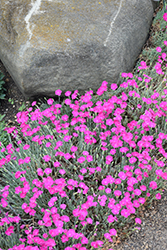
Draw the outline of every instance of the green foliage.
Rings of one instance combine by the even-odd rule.
[[[13,105],[14,104],[14,100],[11,98],[9,98],[8,101],[10,103]]]
[[[0,140],[1,144],[5,147],[9,144],[9,137],[7,133],[4,129],[5,129],[5,121],[3,120],[5,116],[6,115],[1,115],[0,113]]]
[[[5,97],[5,94],[4,93],[6,90],[3,85],[4,85],[5,82],[3,81],[4,75],[3,76],[2,72],[0,72],[0,98],[2,101]]]
[[[21,106],[20,106],[18,110],[21,111],[25,110],[26,108],[26,104],[23,102]]]

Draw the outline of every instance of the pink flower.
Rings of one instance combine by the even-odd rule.
[[[105,191],[107,193],[111,193],[111,189],[110,188],[106,188]]]
[[[161,195],[162,194],[158,193],[155,195],[156,199],[161,199]]]
[[[10,226],[5,232],[5,234],[9,236],[13,233],[14,233],[14,226]]]
[[[65,96],[67,96],[67,97],[71,95],[71,91],[67,91],[66,93],[65,91]]]
[[[104,236],[106,239],[111,239],[111,235],[109,233],[105,233]]]
[[[122,195],[122,192],[119,190],[115,190],[114,193],[114,195],[120,197],[118,196]]]
[[[121,77],[125,78],[129,75],[127,73],[123,72],[121,75]]]
[[[55,95],[56,95],[60,96],[62,92],[59,88],[58,90],[55,91]]]
[[[53,171],[52,170],[51,168],[47,168],[43,171],[47,174],[49,174]]]
[[[90,218],[88,218],[86,219],[89,224],[92,224],[93,222],[94,221]]]
[[[141,185],[140,188],[142,191],[146,191],[147,189],[147,187],[145,185]]]
[[[44,155],[44,157],[43,158],[45,162],[48,162],[51,158],[52,157],[48,155]]]
[[[161,52],[162,51],[161,47],[158,47],[156,48],[157,52]]]
[[[39,168],[37,169],[37,173],[39,176],[43,176],[44,174],[41,168]]]
[[[114,123],[112,119],[106,119],[106,125],[110,126]]]
[[[88,239],[85,237],[84,236],[81,240],[81,243],[84,244],[88,244]]]
[[[64,215],[62,217],[61,215],[61,220],[65,222],[69,222],[70,220],[68,216]]]
[[[36,105],[36,101],[34,101],[33,103],[32,101],[32,106],[35,106]]]
[[[113,228],[109,230],[110,235],[112,236],[112,235],[116,236],[117,235],[117,231]]]
[[[121,213],[121,217],[122,216],[126,218],[128,218],[129,214],[130,216],[130,211],[127,209],[122,209]]]
[[[70,150],[73,152],[77,151],[78,147],[74,146],[72,146]]]
[[[141,194],[141,190],[139,189],[135,189],[134,192],[135,195],[140,196]]]
[[[167,13],[164,13],[163,18],[167,23]]]
[[[31,158],[30,157],[26,157],[24,160],[25,163],[29,163],[31,160]]]
[[[139,218],[135,218],[135,222],[138,224],[141,224],[141,219]]]
[[[59,172],[59,173],[63,175],[67,172],[63,169],[60,169]]]
[[[142,197],[138,199],[139,203],[144,204],[146,200],[144,199],[146,198],[142,198]]]
[[[88,171],[84,168],[83,168],[79,171],[83,174],[87,172]]]
[[[116,90],[118,88],[117,84],[113,84],[115,83],[111,84],[111,88],[112,90]]]
[[[153,189],[157,189],[157,183],[155,181],[151,181],[150,184],[150,186],[149,187]]]
[[[59,167],[60,166],[60,162],[55,162],[53,163],[54,167]]]
[[[19,166],[20,165],[24,163],[24,160],[23,159],[19,159],[18,162]]]
[[[54,100],[50,98],[50,99],[47,100],[47,103],[50,105],[52,105]]]
[[[89,162],[93,161],[93,157],[90,155],[89,154],[86,158],[88,162]]]
[[[18,179],[21,175],[22,173],[19,171],[18,170],[15,174],[15,178]]]
[[[107,219],[109,223],[113,223],[115,220],[114,216],[113,215],[109,215]]]
[[[95,248],[98,248],[100,246],[101,247],[103,243],[102,241],[95,241],[91,243],[91,246]]]
[[[23,149],[26,150],[31,146],[27,144],[23,146]]]
[[[113,157],[109,155],[107,155],[106,158],[106,164],[109,164],[113,161]]]
[[[85,161],[85,157],[81,157],[76,160],[80,163],[83,163]]]
[[[51,145],[50,141],[49,143],[48,141],[45,146],[48,147],[52,146]]]
[[[126,174],[124,172],[120,171],[118,175],[118,176],[120,179],[125,180],[126,178]]]
[[[61,203],[60,208],[64,210],[66,207],[66,205],[65,204],[62,204]]]

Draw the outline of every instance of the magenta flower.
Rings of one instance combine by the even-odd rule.
[[[13,233],[14,233],[14,226],[10,226],[5,232],[5,234],[9,236]]]
[[[19,166],[20,165],[24,163],[24,160],[23,159],[19,159],[18,162]]]
[[[27,144],[23,146],[24,151],[25,150],[29,149],[30,145]]]
[[[82,157],[82,156],[76,160],[80,163],[83,163],[85,161],[85,157]]]
[[[61,220],[65,222],[69,222],[70,220],[68,216],[64,215],[62,217],[61,215]]]
[[[155,195],[156,199],[161,199],[161,195],[162,194],[158,193]]]
[[[61,203],[60,208],[64,210],[66,207],[66,205],[65,204],[62,204]]]
[[[146,198],[142,198],[142,197],[138,199],[139,203],[144,204],[146,200],[144,199]]]
[[[141,224],[141,219],[139,218],[135,218],[135,222],[138,224]]]
[[[106,188],[105,191],[105,192],[109,194],[110,192],[111,194],[111,189],[110,188]]]
[[[22,173],[19,171],[18,170],[15,174],[15,178],[18,179],[21,175]]]
[[[70,150],[73,152],[77,151],[79,149],[75,146],[72,146]]]
[[[121,213],[121,217],[122,215],[123,217],[128,218],[128,215],[129,217],[131,213],[130,212],[128,209],[122,209]]]
[[[71,95],[71,91],[66,91],[65,93],[65,97],[66,95],[67,97]]]
[[[30,157],[26,157],[24,160],[25,163],[29,163],[31,160],[31,158]]]
[[[33,103],[32,101],[32,106],[35,106],[36,105],[36,101],[34,101]]]
[[[156,48],[157,52],[161,52],[162,51],[161,47],[158,47]]]
[[[79,171],[83,174],[87,172],[88,171],[84,168],[83,168]]]
[[[113,215],[109,215],[107,220],[108,220],[109,223],[113,223],[115,220],[114,216]]]
[[[135,195],[140,196],[141,194],[141,190],[140,189],[136,189],[133,191]]]
[[[120,195],[121,197],[122,193],[120,190],[115,190],[114,193],[114,195],[119,197]]]
[[[121,77],[125,78],[129,75],[127,73],[123,72],[121,75]]]
[[[124,172],[120,171],[118,175],[120,179],[125,180],[126,178],[126,174]]]
[[[60,166],[60,162],[55,162],[53,163],[54,167],[59,167]]]
[[[51,158],[52,157],[48,155],[44,155],[44,157],[43,158],[45,162],[48,162]]]
[[[51,168],[47,168],[43,171],[47,174],[49,174],[53,171],[52,170]]]
[[[89,162],[93,161],[93,157],[90,155],[89,154],[86,158],[88,162]]]
[[[54,100],[50,98],[50,99],[47,100],[47,103],[50,105],[52,105]]]
[[[63,169],[60,169],[59,172],[59,173],[63,175],[67,172]]]
[[[149,187],[153,189],[157,189],[157,183],[155,181],[151,181]]]
[[[112,85],[111,83],[111,88],[112,90],[116,90],[118,88],[117,84],[113,83]]]
[[[109,230],[110,235],[112,236],[112,235],[116,236],[117,235],[117,231],[113,228]]]
[[[56,95],[60,96],[62,92],[59,88],[58,90],[55,91],[55,95]]]
[[[51,145],[50,141],[49,143],[48,141],[45,146],[48,147],[52,146]]]
[[[142,191],[146,191],[147,189],[147,187],[145,185],[141,185],[140,188]]]

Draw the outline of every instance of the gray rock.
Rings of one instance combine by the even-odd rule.
[[[86,90],[90,89],[97,90],[104,80],[110,83],[116,82],[121,72],[127,72],[132,69],[141,49],[147,38],[153,15],[154,8],[152,0],[112,0],[108,1],[84,0],[77,1],[61,0],[1,0],[0,5],[0,57],[5,66],[20,89],[26,97],[30,97],[38,95],[53,96],[56,89],[61,89],[62,91],[73,90]]]

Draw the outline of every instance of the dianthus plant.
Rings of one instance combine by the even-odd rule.
[[[11,136],[11,142],[5,148],[1,148],[0,170],[1,170],[0,210],[1,246],[5,249],[5,244],[2,240],[2,236],[7,242],[6,249],[15,250],[46,250],[58,249],[73,250],[100,249],[108,242],[112,242],[114,237],[118,235],[122,227],[128,223],[134,228],[142,223],[137,214],[139,208],[153,199],[161,199],[163,183],[167,180],[166,160],[167,156],[165,149],[167,137],[166,131],[167,111],[167,94],[165,73],[166,67],[166,54],[161,54],[161,48],[157,48],[161,58],[154,68],[155,73],[163,77],[163,94],[152,90],[152,79],[143,73],[147,66],[143,61],[139,69],[143,74],[143,78],[127,73],[121,73],[124,80],[120,85],[112,84],[109,91],[108,83],[104,81],[94,96],[92,89],[79,97],[77,89],[73,94],[69,91],[65,92],[66,99],[60,104],[55,102],[51,98],[47,100],[47,108],[42,110],[36,106],[34,101],[28,110],[17,113],[17,120],[20,130],[15,127],[5,129]],[[139,90],[142,83],[147,83],[148,87],[144,92]],[[61,96],[61,90],[56,90],[55,94]],[[110,97],[105,99],[102,97],[109,92]],[[166,12],[163,19],[167,21]],[[163,42],[167,47],[167,41]]]

